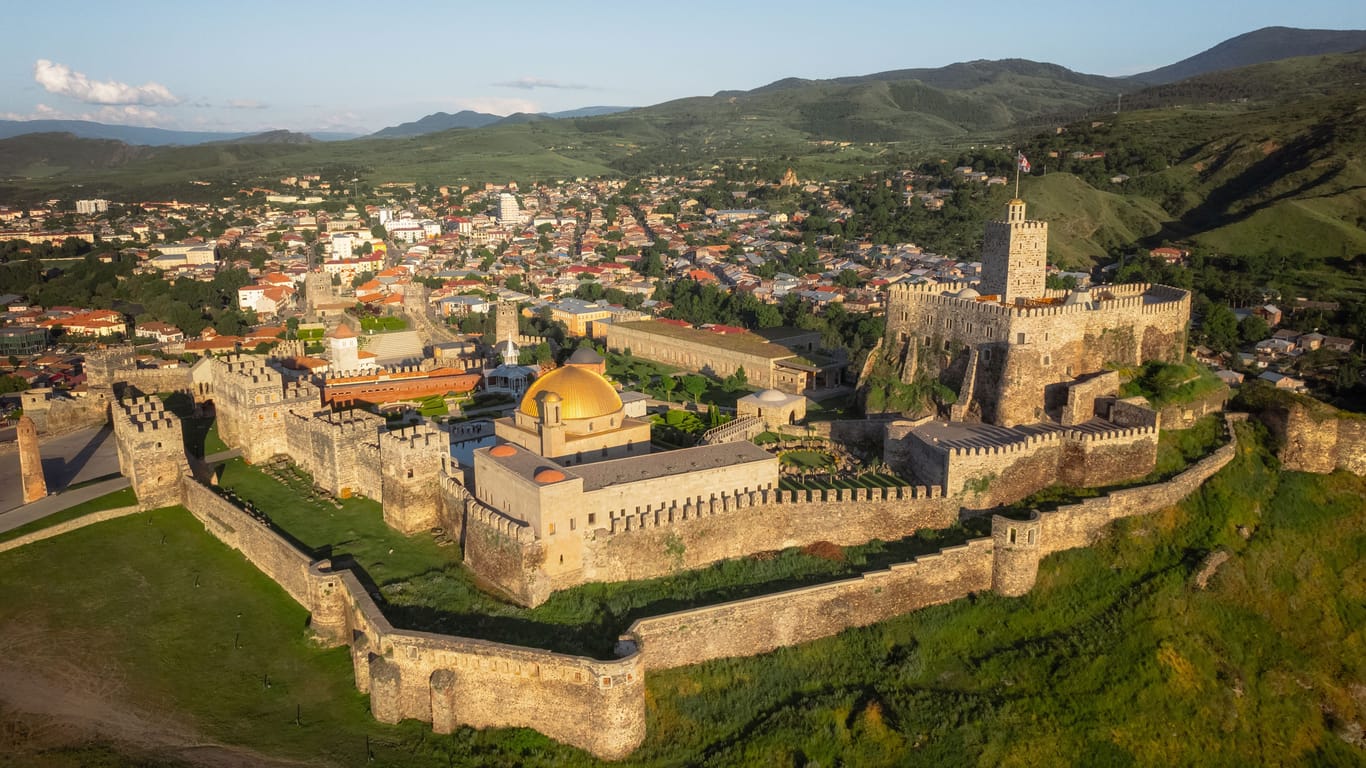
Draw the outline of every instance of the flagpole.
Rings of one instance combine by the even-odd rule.
[[[1015,199],[1019,199],[1019,190],[1020,168],[1020,164],[1017,158],[1016,164],[1015,185]]]

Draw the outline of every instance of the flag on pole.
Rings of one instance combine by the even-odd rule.
[[[1020,171],[1026,173],[1030,173],[1031,169],[1031,166],[1029,162],[1022,152],[1017,152],[1017,166]]]

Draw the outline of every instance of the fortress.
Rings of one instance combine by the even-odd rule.
[[[904,382],[931,379],[948,386],[956,395],[952,418],[1009,427],[1057,417],[1068,402],[1070,389],[1112,366],[1135,366],[1151,360],[1178,362],[1184,358],[1190,310],[1190,292],[1166,286],[1143,284],[1101,286],[1093,290],[1066,291],[1045,289],[1046,222],[1025,220],[1025,203],[1017,199],[1008,204],[1006,221],[988,222],[982,257],[982,279],[976,288],[962,282],[897,284],[890,288],[883,351],[892,361]]]
[[[463,562],[486,587],[523,606],[538,606],[554,592],[585,583],[652,578],[756,553],[828,542],[843,546],[902,539],[921,530],[944,528],[1056,482],[1094,486],[1120,484],[1149,474],[1155,463],[1159,418],[1151,409],[1115,398],[1120,377],[1105,366],[1182,358],[1189,294],[1162,286],[1114,286],[1092,293],[1047,291],[1042,283],[1046,225],[1025,220],[1023,202],[1012,201],[1006,221],[989,223],[981,291],[955,283],[893,287],[884,349],[905,382],[932,378],[959,393],[950,420],[859,422],[852,433],[876,427],[886,463],[914,483],[898,487],[784,491],[777,456],[745,439],[666,451],[652,450],[649,422],[627,416],[620,395],[601,373],[600,361],[580,356],[535,380],[511,415],[491,422],[389,429],[378,415],[328,408],[318,385],[266,358],[242,354],[206,359],[166,380],[146,377],[119,351],[96,361],[102,381],[188,392],[200,403],[213,403],[221,438],[254,464],[287,455],[334,496],[364,495],[381,502],[386,523],[407,534],[440,527],[462,544]],[[208,487],[212,473],[185,460],[178,420],[153,400],[124,391],[113,408],[121,462],[144,507],[183,502],[216,536],[241,551],[313,613],[311,626],[322,639],[351,648],[357,687],[370,694],[371,712],[386,723],[416,717],[444,733],[457,726],[529,726],[608,758],[627,756],[644,737],[645,671],[771,650],[980,591],[1020,595],[1032,586],[1039,559],[1051,551],[1087,544],[1110,520],[1176,503],[1229,459],[1229,445],[1166,485],[1123,491],[1025,520],[992,517],[991,536],[854,579],[636,621],[618,645],[616,660],[597,660],[392,627],[354,574],[315,561]],[[458,443],[480,441],[463,463],[452,452]],[[779,392],[755,397],[760,404],[787,402]]]

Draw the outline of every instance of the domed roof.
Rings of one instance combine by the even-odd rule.
[[[966,299],[975,299],[980,297],[981,295],[978,291],[970,287],[966,287],[955,294],[957,298]]]
[[[789,397],[784,393],[775,389],[766,389],[757,394],[757,399],[762,402],[769,402],[773,403],[786,401]]]
[[[550,468],[543,468],[536,472],[533,478],[536,483],[543,484],[548,484],[561,481],[566,479],[564,473],[558,470]]]
[[[511,445],[505,444],[501,444],[493,447],[489,450],[490,455],[497,457],[508,457],[516,455],[516,450]]]
[[[567,364],[576,365],[596,365],[604,362],[604,358],[589,346],[581,346],[566,361]]]
[[[554,392],[562,398],[561,417],[566,420],[591,419],[615,413],[624,407],[617,392],[603,376],[589,369],[573,366],[564,366],[539,377],[527,390],[519,406],[521,412],[534,418],[538,416],[537,396],[543,392]]]

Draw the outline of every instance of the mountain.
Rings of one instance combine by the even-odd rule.
[[[466,110],[453,114],[438,112],[424,117],[418,120],[384,128],[370,135],[369,138],[397,138],[414,136],[460,128],[480,128],[497,122],[502,119],[496,115]]]
[[[0,176],[35,178],[52,176],[64,173],[85,172],[114,168],[134,160],[150,157],[156,150],[143,146],[133,146],[116,140],[80,138],[69,133],[32,133],[0,139]]]
[[[26,121],[0,120],[0,139],[35,133],[66,133],[78,138],[95,139],[110,139],[132,144],[151,146],[190,145],[241,138],[251,134],[240,132],[206,132],[184,131],[121,125],[109,125],[90,121],[76,120],[30,120]]]
[[[396,138],[422,135],[460,128],[481,128],[491,125],[521,124],[546,119],[566,119],[604,116],[629,110],[633,107],[603,106],[590,106],[571,110],[551,113],[515,113],[504,117],[466,110],[453,114],[438,112],[415,121],[385,128],[370,135],[370,138]]]
[[[1198,54],[1170,65],[1132,76],[1132,80],[1146,84],[1165,84],[1208,73],[1296,57],[1351,52],[1366,49],[1366,30],[1319,30],[1278,27],[1268,27],[1234,37]]]
[[[319,140],[307,134],[294,132],[286,130],[276,130],[215,143],[232,144],[289,144],[294,145],[318,143]]]
[[[153,146],[189,146],[207,143],[247,139],[259,134],[247,132],[220,132],[186,131],[123,125],[113,125],[81,120],[0,120],[0,139],[35,133],[66,133],[78,138],[115,140],[134,145]],[[313,138],[324,141],[335,141],[355,138],[357,134],[321,131],[306,134]]]
[[[541,113],[555,119],[561,119],[602,116],[626,111],[636,108],[625,106],[590,106],[580,108],[550,113]]]

